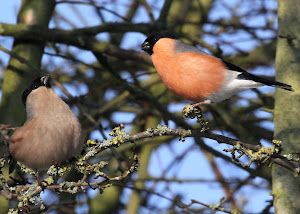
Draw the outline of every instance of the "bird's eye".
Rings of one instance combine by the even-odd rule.
[[[39,87],[39,83],[38,85],[37,83],[33,85],[33,88],[36,89]]]

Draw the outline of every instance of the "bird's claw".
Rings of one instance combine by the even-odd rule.
[[[193,119],[199,115],[201,114],[202,116],[202,112],[200,107],[195,107],[192,105],[189,105],[185,106],[182,110],[183,117],[186,119],[188,118]]]
[[[200,107],[199,106],[187,105],[182,110],[183,117],[186,119],[188,118],[192,119],[197,118],[197,123],[199,123],[200,124],[202,128],[201,131],[205,131],[209,130],[208,123],[205,119],[202,113],[202,111]]]

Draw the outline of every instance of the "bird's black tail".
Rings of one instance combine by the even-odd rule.
[[[273,86],[284,89],[284,90],[293,91],[294,91],[291,85],[290,85],[283,83],[267,79],[256,76],[251,74],[247,72],[243,72],[242,74],[238,75],[238,78],[241,79],[246,79],[255,81],[269,86]]]
[[[294,91],[291,85],[290,85],[283,83],[275,81],[270,81],[271,83],[269,85],[281,88],[285,90],[292,91]],[[267,85],[269,84],[263,83]]]
[[[240,72],[240,74],[236,77],[239,79],[252,80],[269,86],[273,86],[277,87],[290,91],[294,91],[292,88],[292,86],[287,84],[271,80],[259,77],[254,75],[247,72],[241,68],[237,66],[226,61],[222,60],[223,62],[229,70]]]

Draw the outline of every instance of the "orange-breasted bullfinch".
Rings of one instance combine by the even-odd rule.
[[[37,171],[43,170],[54,164],[61,164],[79,154],[83,147],[82,129],[78,120],[69,107],[54,91],[51,86],[49,75],[36,78],[26,90],[22,93],[22,101],[26,108],[27,118],[23,126],[19,128],[14,132],[9,141],[9,151],[13,158],[30,168]]]
[[[149,54],[156,69],[162,80],[168,89],[179,97],[196,102],[193,106],[197,106],[203,104],[207,104],[219,102],[248,89],[260,87],[265,85],[278,87],[286,90],[293,91],[292,87],[290,85],[270,80],[253,75],[247,72],[241,68],[235,65],[210,55],[202,51],[191,45],[185,43],[169,32],[161,32],[150,35],[141,46],[143,50]]]

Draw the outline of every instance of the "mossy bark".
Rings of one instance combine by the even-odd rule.
[[[275,123],[274,138],[283,141],[284,154],[300,151],[300,124],[299,120],[300,116],[300,71],[300,41],[298,37],[300,34],[300,29],[299,25],[300,19],[300,12],[299,1],[295,0],[286,1],[284,0],[279,0],[278,15],[278,25],[279,23],[276,57],[276,80],[293,85],[294,92],[290,92],[278,89],[275,96],[275,110],[274,121]],[[272,174],[273,180],[273,189],[275,213],[283,213],[287,214],[300,213],[300,205],[299,201],[300,195],[300,178],[294,176],[292,172],[282,167],[273,164]]]

